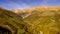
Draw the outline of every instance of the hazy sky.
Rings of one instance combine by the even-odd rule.
[[[60,6],[60,0],[0,0],[0,7],[2,7],[8,9],[19,9],[32,7],[37,6]]]

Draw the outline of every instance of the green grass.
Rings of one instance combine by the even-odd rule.
[[[42,31],[43,33],[44,34],[60,34],[60,23],[59,18],[60,20],[60,14],[59,14],[54,11],[53,13],[56,13],[53,15],[46,15],[42,16],[42,14],[37,11],[36,10],[36,14],[34,11],[34,14],[30,15],[28,18],[24,19],[24,23],[25,21],[28,25],[29,23],[28,30],[31,34],[41,34]],[[57,12],[58,12],[58,11],[57,10]],[[44,12],[43,11],[43,13],[44,13]],[[49,12],[48,11],[48,13],[49,13]],[[40,31],[41,31],[41,32],[40,33]]]
[[[17,34],[42,34],[40,33],[47,34],[60,34],[60,14],[58,14],[60,11],[59,10],[57,11],[53,10],[55,11],[49,10],[45,11],[47,12],[42,12],[42,10],[40,13],[40,10],[36,10],[33,12],[32,13],[30,16],[24,19],[20,19],[19,17],[20,16],[10,11],[2,9],[0,9],[0,25],[9,25],[7,26],[11,27],[12,30],[16,31]],[[54,14],[52,14],[53,11]],[[46,14],[47,13],[47,16]]]
[[[24,23],[20,18],[19,20],[18,15],[10,11],[3,9],[0,8],[0,25],[9,25],[7,26],[11,27],[12,31],[14,31],[18,34],[22,34],[26,32],[25,31],[24,26],[23,28],[24,24],[22,23]],[[23,24],[23,27],[22,25]]]

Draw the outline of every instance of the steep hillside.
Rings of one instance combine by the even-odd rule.
[[[0,27],[1,25],[0,29],[2,26],[5,30],[7,28],[8,29],[13,33],[8,33],[11,34],[22,34],[26,32],[25,29],[26,28],[24,24],[25,24],[22,19],[19,18],[17,14],[5,9],[0,8]],[[24,29],[24,27],[25,27],[25,28]]]

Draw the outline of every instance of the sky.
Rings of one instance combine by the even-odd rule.
[[[8,9],[21,9],[33,7],[38,6],[60,6],[60,0],[0,0],[0,7]]]

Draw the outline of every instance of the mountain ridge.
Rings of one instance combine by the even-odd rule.
[[[58,11],[59,11],[60,7],[59,9],[60,6],[40,6],[38,7],[33,7],[25,10],[25,9],[12,11],[13,12],[19,14],[17,15],[23,14],[30,15],[35,12],[40,12],[42,14],[43,13],[49,13],[50,14],[51,12],[52,15],[56,13],[60,14],[60,12],[55,12]],[[49,14],[46,14],[47,15]],[[28,16],[27,15],[27,17],[28,17]],[[22,16],[22,18],[23,18],[23,17]],[[43,15],[44,15],[44,14],[43,14]]]

